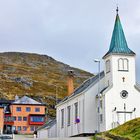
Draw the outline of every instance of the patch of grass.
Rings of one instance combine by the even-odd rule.
[[[138,118],[133,120],[132,120],[125,123],[126,124],[121,125],[118,127],[109,131],[109,133],[116,135],[117,135],[121,136],[126,137],[132,140],[140,140],[140,118]]]
[[[97,135],[97,137],[101,137],[104,140],[104,139],[107,140],[140,140],[140,118],[139,118],[132,120],[125,123],[126,124],[121,125],[116,128],[109,131],[104,132]]]

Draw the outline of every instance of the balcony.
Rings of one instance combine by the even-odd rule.
[[[45,115],[34,114],[30,114],[29,117],[29,125],[43,125],[45,122]]]
[[[12,114],[5,114],[4,119],[4,124],[9,125],[13,125],[14,123],[14,117],[10,115]]]

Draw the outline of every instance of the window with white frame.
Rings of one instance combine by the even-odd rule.
[[[100,123],[103,123],[103,114],[100,114]]]
[[[75,109],[75,121],[78,117],[78,103],[77,101],[74,105]]]
[[[119,71],[123,70],[123,59],[121,57],[118,61],[118,70],[121,70]]]
[[[64,109],[62,109],[61,112],[61,128],[64,128]]]
[[[124,61],[124,70],[127,71],[128,71],[128,67],[129,63],[128,65],[128,59],[125,58]]]
[[[121,71],[128,71],[129,67],[129,62],[127,58],[122,58],[118,59],[118,70]]]
[[[71,118],[71,106],[68,106],[67,109],[67,116],[68,114],[67,118],[68,116],[67,121],[67,125],[70,126]]]

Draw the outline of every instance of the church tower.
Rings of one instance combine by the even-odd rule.
[[[105,74],[106,80],[105,82],[106,86],[114,85],[112,86],[118,88],[122,89],[130,85],[130,86],[134,86],[136,81],[135,74],[135,53],[131,50],[128,47],[126,39],[124,33],[119,16],[118,11],[118,7],[116,11],[117,11],[116,18],[114,28],[111,41],[109,50],[103,57],[103,58],[105,62]]]

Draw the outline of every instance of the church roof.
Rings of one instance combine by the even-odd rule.
[[[97,82],[98,84],[99,78],[99,74],[96,75],[88,79],[84,82],[76,89],[74,91],[72,95],[70,96],[65,97],[61,102],[58,103],[62,104],[61,103],[66,101],[71,98],[81,93],[87,89],[92,85],[92,86],[96,84]],[[100,77],[101,79],[104,78],[105,75],[103,70],[100,74]]]
[[[127,43],[123,29],[121,23],[118,13],[117,12],[115,23],[113,32],[111,41],[109,51],[105,54],[103,58],[108,55],[111,54],[124,54],[131,55],[135,55],[135,53],[133,51],[129,49]]]

